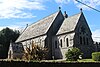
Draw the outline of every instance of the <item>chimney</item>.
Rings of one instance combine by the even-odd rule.
[[[64,18],[67,18],[68,16],[66,13],[66,11],[64,11]]]

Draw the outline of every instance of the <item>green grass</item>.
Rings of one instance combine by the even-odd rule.
[[[66,63],[77,62],[99,62],[100,64],[100,61],[95,61],[91,59],[83,59],[79,60],[79,59],[76,61],[72,61],[60,60],[40,60],[42,61],[36,60],[29,60],[31,61],[25,60],[27,61],[23,60],[18,60],[20,59],[14,60],[6,60],[8,59],[4,60],[4,59],[0,61],[19,61],[32,62],[62,62]]]
[[[83,60],[78,60],[78,62],[98,62],[91,59],[81,59]]]
[[[68,62],[66,63],[75,62],[100,62],[100,61],[95,61],[92,59],[83,59],[79,60],[79,59],[76,61],[69,61],[63,60],[59,61],[55,60],[47,60],[47,62]],[[44,61],[45,63],[45,60]]]
[[[80,59],[82,60],[72,61],[65,61],[68,62],[100,62],[100,61],[95,61],[91,59]]]

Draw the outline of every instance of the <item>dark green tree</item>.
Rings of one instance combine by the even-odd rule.
[[[0,31],[0,58],[7,58],[9,48],[10,42],[10,41],[15,42],[18,37],[20,34],[18,30],[13,31],[13,30],[8,28],[8,27],[5,28]]]

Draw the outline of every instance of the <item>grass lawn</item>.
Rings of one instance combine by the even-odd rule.
[[[100,61],[95,61],[91,59],[81,59],[83,60],[71,61],[63,61],[66,62],[100,62]]]
[[[95,61],[91,59],[83,59],[79,60],[79,59],[76,61],[72,61],[60,60],[40,60],[42,61],[35,60],[31,60],[32,63],[33,62],[65,62],[69,63],[72,62],[99,62],[100,64],[100,61]],[[4,61],[24,61],[26,60],[9,60],[5,59],[7,60],[3,60]],[[25,61],[27,62],[31,62],[29,61]],[[2,60],[1,60],[1,61],[2,61]]]
[[[100,62],[100,61],[95,61],[91,59],[81,59],[83,60],[72,61],[60,60],[45,60],[41,62],[68,62],[66,63],[75,62]]]
[[[60,60],[49,60],[45,61],[44,59],[44,62],[69,62],[67,63],[74,62],[100,62],[100,61],[95,61],[91,59],[80,59],[82,60],[72,61]]]
[[[83,60],[78,60],[78,62],[98,62],[91,59],[81,59]]]

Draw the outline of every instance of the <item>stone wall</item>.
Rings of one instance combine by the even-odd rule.
[[[48,36],[45,35],[43,36],[42,36],[32,39],[22,42],[23,46],[24,46],[24,50],[26,50],[26,46],[27,47],[31,49],[32,45],[32,41],[34,44],[34,45],[38,45],[42,47],[46,46],[45,45],[45,38]]]
[[[68,51],[69,48],[73,47],[74,42],[73,43],[74,33],[70,33],[70,34],[64,34],[64,35],[55,36],[54,38],[53,46],[54,48],[53,49],[54,49],[54,52],[53,51],[55,58],[59,58],[59,59],[65,59],[65,53]],[[57,45],[56,44],[55,41],[57,41]],[[61,44],[61,40],[62,40],[62,44]],[[67,39],[68,39],[68,42]],[[57,46],[57,47],[56,46]]]
[[[100,42],[94,42],[95,49],[96,53],[98,51],[100,51]]]
[[[22,44],[20,43],[15,44],[17,43],[10,43],[10,45],[8,53],[8,59],[21,59],[24,53],[24,49]]]

